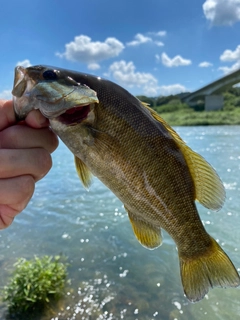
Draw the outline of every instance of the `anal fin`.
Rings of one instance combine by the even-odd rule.
[[[154,249],[158,247],[162,244],[162,240],[161,231],[160,227],[156,227],[149,223],[137,218],[136,215],[133,214],[126,209],[128,213],[131,224],[135,235],[139,242],[145,247],[149,249]]]

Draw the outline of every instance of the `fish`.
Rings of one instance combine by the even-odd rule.
[[[225,190],[223,184],[216,171],[203,157],[191,149],[181,138],[174,129],[163,120],[158,113],[117,84],[101,77],[51,66],[38,65],[25,68],[20,66],[15,68],[15,76],[12,94],[16,116],[19,121],[23,120],[31,110],[38,109],[50,122],[51,127],[73,154],[77,172],[84,186],[89,187],[93,176],[97,177],[122,201],[131,223],[134,234],[141,245],[149,249],[155,249],[162,244],[161,228],[165,230],[173,239],[177,247],[181,279],[184,292],[189,301],[196,302],[202,299],[212,287],[237,287],[240,283],[239,275],[231,260],[216,241],[206,231],[200,218],[196,205],[196,201],[209,209],[217,211],[221,209],[225,200]]]

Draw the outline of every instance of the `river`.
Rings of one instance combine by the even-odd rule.
[[[215,288],[200,302],[192,304],[184,297],[180,278],[178,257],[175,244],[167,233],[163,231],[163,243],[160,248],[150,251],[140,245],[133,234],[127,215],[122,204],[98,179],[94,179],[89,191],[83,188],[76,174],[72,154],[61,142],[59,148],[53,153],[53,167],[49,174],[37,184],[35,193],[27,208],[18,216],[10,227],[0,232],[0,283],[1,287],[7,284],[17,258],[22,257],[29,259],[37,256],[64,254],[69,264],[68,277],[71,281],[67,286],[65,296],[44,315],[35,315],[38,320],[111,319],[145,320],[198,320],[202,319],[221,320],[240,319],[240,288],[225,289]],[[230,257],[236,267],[240,271],[240,145],[240,126],[211,126],[207,127],[176,127],[175,129],[192,149],[204,156],[216,169],[224,183],[227,195],[224,207],[217,213],[198,205],[199,212],[207,230],[221,245]],[[0,319],[6,320],[6,305],[0,303]]]

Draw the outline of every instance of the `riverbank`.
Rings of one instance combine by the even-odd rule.
[[[202,112],[195,111],[189,108],[190,109],[185,109],[177,111],[171,112],[167,112],[159,113],[162,118],[171,126],[186,126],[219,125],[240,125],[240,108],[236,108],[230,111],[225,110],[215,111],[200,111]]]
[[[163,119],[173,126],[188,126],[211,125],[240,125],[240,87],[234,87],[223,93],[224,103],[222,110],[214,111],[204,111],[204,105],[205,105],[203,100],[196,101],[195,105],[190,106],[182,102],[182,94],[173,95],[154,98],[150,98],[145,96],[138,96],[139,100],[149,104]]]

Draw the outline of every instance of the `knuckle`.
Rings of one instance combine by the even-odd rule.
[[[48,151],[47,151],[44,149],[39,149],[37,160],[39,162],[37,163],[39,174],[37,178],[37,180],[38,180],[45,176],[51,168],[52,166],[52,160],[51,156]]]
[[[32,176],[30,175],[23,175],[25,176],[21,176],[19,180],[19,186],[18,186],[21,191],[22,189],[22,198],[25,199],[30,199],[34,191],[35,187],[35,182]]]
[[[11,144],[13,148],[16,143],[17,145],[18,135],[19,137],[18,130],[18,126],[11,126],[0,132],[0,146],[1,148],[5,148],[8,143],[9,145],[9,141],[11,141]]]
[[[17,204],[15,205],[15,209],[17,213],[19,213],[25,209],[32,196],[34,192],[35,187],[35,183],[34,178],[30,175],[23,175],[25,176],[20,176],[17,181],[18,185],[17,187],[19,191],[18,197],[19,197]]]
[[[51,154],[54,150],[55,151],[59,144],[59,141],[57,135],[51,131],[50,147],[49,151],[50,151]]]

